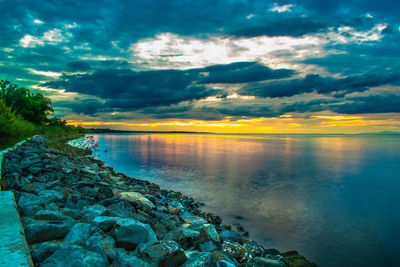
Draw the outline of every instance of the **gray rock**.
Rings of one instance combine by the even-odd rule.
[[[62,267],[80,266],[93,267],[98,267],[107,266],[108,262],[103,259],[100,255],[94,252],[86,250],[81,247],[77,246],[72,246],[66,245],[52,254],[52,255],[43,262],[42,267],[55,267],[53,266]]]
[[[251,254],[253,258],[254,257],[259,256],[264,256],[265,254],[265,249],[261,246],[257,244],[257,243],[253,241],[248,241],[250,242],[246,242],[243,246],[247,253]],[[278,253],[276,254],[280,254],[279,251],[277,251]]]
[[[133,255],[128,254],[125,249],[120,248],[116,248],[118,249],[114,249],[113,254],[110,258],[114,259],[111,266],[120,267],[129,267],[133,266],[138,267],[150,267],[151,265],[143,260]]]
[[[226,241],[224,240],[231,241],[241,243],[243,242],[243,236],[239,233],[235,231],[225,230],[219,234],[219,235],[222,241]]]
[[[200,236],[200,232],[198,231],[193,230],[181,227],[173,230],[167,233],[164,238],[167,239],[172,240],[176,242],[185,249],[187,249],[191,247],[200,245],[199,242]]]
[[[183,264],[186,260],[186,256],[184,251],[180,247],[177,243],[171,240],[163,240],[155,242],[140,244],[136,251],[140,255],[148,259],[156,265],[167,266],[179,266]]]
[[[62,214],[61,212],[52,210],[41,210],[37,212],[34,217],[37,220],[41,220],[56,221],[60,221],[71,220],[73,219],[69,217]]]
[[[98,216],[93,219],[92,223],[97,226],[101,229],[106,232],[111,230],[113,228],[117,221],[123,220],[121,219],[123,218],[116,217],[102,216]]]
[[[116,222],[120,225],[118,229],[116,229],[116,237],[117,245],[126,249],[129,250],[135,249],[139,243],[145,243],[154,241],[158,241],[156,235],[150,225],[142,223],[133,219],[126,219]]]
[[[84,221],[91,222],[95,217],[109,214],[109,212],[106,207],[96,204],[84,208],[83,211],[84,216],[83,216],[82,220]]]
[[[245,249],[239,243],[230,241],[224,241],[222,245],[222,252],[229,256],[234,258],[240,262],[244,261],[244,260],[246,257],[245,253],[246,253]]]
[[[52,240],[60,239],[65,237],[72,227],[72,224],[69,222],[51,222],[47,223],[38,223],[26,225],[25,229],[25,233],[28,243],[31,244],[45,241]]]
[[[32,254],[32,258],[35,264],[37,265],[37,264],[42,262],[56,251],[62,247],[62,245],[57,243],[45,242],[44,242],[35,248]]]
[[[64,197],[63,193],[53,190],[46,190],[39,192],[39,197],[46,203],[50,203],[60,201],[62,201]]]
[[[109,211],[110,209],[110,214],[113,216],[124,217],[128,217],[134,213],[135,213],[135,210],[128,202],[124,201],[120,201],[118,202],[108,206]]]
[[[148,211],[155,208],[154,204],[149,200],[146,198],[141,194],[137,192],[123,192],[118,195],[121,197],[121,198],[126,200],[132,204],[135,207],[144,211]]]
[[[205,252],[194,252],[187,255],[187,259],[183,265],[181,266],[184,267],[198,267],[209,266],[210,259],[211,253]]]
[[[94,233],[86,242],[86,248],[87,250],[95,252],[102,256],[103,258],[107,259],[108,257],[112,258],[111,256],[112,252],[116,247],[115,240],[111,237],[108,235],[100,233]]]
[[[267,267],[284,267],[286,266],[285,262],[281,261],[277,259],[266,258],[260,257],[256,257],[252,260],[258,265],[256,266]]]
[[[28,216],[33,216],[35,213],[43,208],[44,201],[39,197],[33,194],[29,193],[21,193],[21,195],[18,201],[18,207],[22,214]]]
[[[220,250],[221,246],[220,243],[217,243],[213,241],[209,241],[202,243],[199,247],[200,251],[205,252],[213,252],[219,250]]]
[[[90,205],[90,203],[87,199],[83,198],[80,194],[70,194],[67,199],[65,207],[66,206],[67,208],[76,209],[81,209],[85,207]]]
[[[76,223],[69,232],[64,239],[64,242],[67,243],[75,245],[85,246],[86,242],[86,241],[93,233],[100,232],[100,228],[91,225],[87,223]]]

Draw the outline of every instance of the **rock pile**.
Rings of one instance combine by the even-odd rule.
[[[36,266],[316,266],[295,252],[283,254],[273,249],[267,249],[248,239],[243,227],[223,224],[220,217],[199,210],[200,203],[178,192],[163,190],[157,185],[147,181],[135,179],[115,171],[100,161],[83,154],[81,150],[68,147],[68,151],[62,151],[49,147],[47,140],[42,137],[35,137],[7,155],[4,161],[2,173],[8,189],[14,192],[25,230],[26,237],[30,247],[32,257]]]

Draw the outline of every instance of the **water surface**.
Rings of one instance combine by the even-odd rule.
[[[296,250],[322,266],[400,266],[400,261],[396,259],[400,246],[400,235],[398,231],[400,224],[400,136],[292,135],[218,135],[196,134],[103,134],[94,136],[99,143],[99,158],[114,168],[131,176],[155,182],[163,188],[181,191],[206,204],[205,209],[222,216],[225,222],[240,222],[250,233],[250,237],[260,242],[266,247],[273,247],[283,251]],[[237,216],[244,217],[238,221]]]

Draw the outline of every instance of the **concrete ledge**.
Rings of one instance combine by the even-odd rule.
[[[1,191],[0,194],[0,266],[33,266],[29,248],[27,244],[23,228],[16,204],[13,192],[9,191]]]

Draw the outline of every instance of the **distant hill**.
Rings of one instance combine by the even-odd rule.
[[[400,135],[400,132],[392,131],[382,131],[380,132],[369,132],[359,133],[362,135]]]

